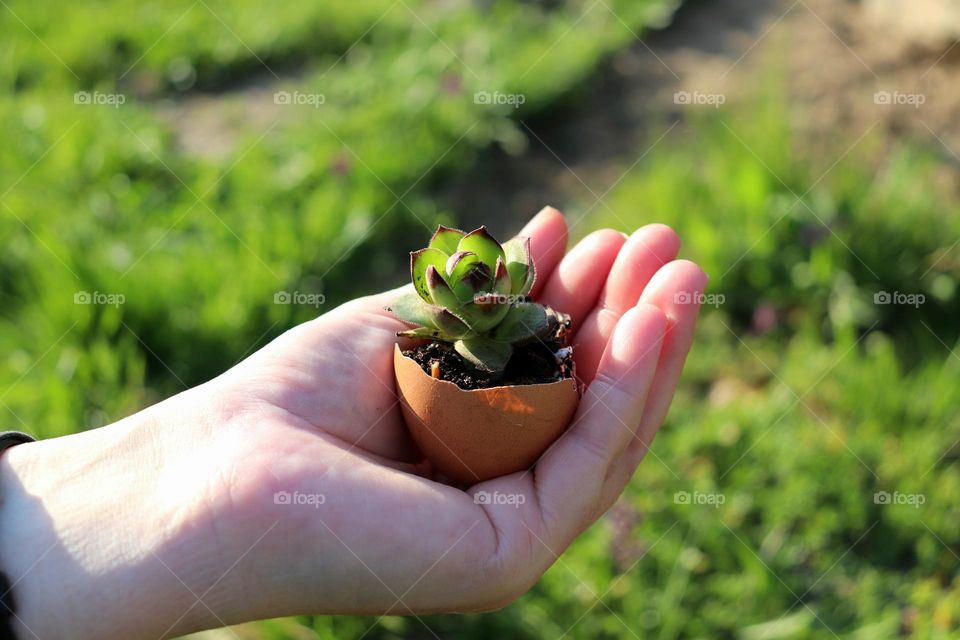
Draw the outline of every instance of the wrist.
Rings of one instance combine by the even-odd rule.
[[[108,427],[60,438],[13,447],[0,456],[0,568],[9,578],[17,605],[14,627],[19,637],[57,637],[92,638],[158,636],[183,633],[202,624],[204,611],[193,594],[220,576],[213,531],[197,496],[189,494],[190,486],[170,487],[165,468],[174,446],[196,439],[196,430],[179,419],[176,424],[158,418],[170,414],[168,402]]]

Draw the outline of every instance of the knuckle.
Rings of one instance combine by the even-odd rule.
[[[601,302],[597,312],[597,324],[610,332],[619,320],[622,314],[615,308],[610,300],[605,298]]]

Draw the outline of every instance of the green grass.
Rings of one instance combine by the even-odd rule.
[[[309,56],[345,51],[375,23],[381,31],[402,28],[404,21],[400,12],[388,11],[394,0],[358,0],[347,3],[318,3],[301,0],[285,3],[282,9],[252,1],[194,0],[154,3],[114,0],[103,3],[10,2],[0,21],[11,40],[5,72],[7,82],[18,88],[47,84],[77,83],[84,87],[114,80],[144,92],[219,86],[253,72],[268,74]],[[422,1],[409,0],[410,9],[421,10]]]
[[[588,3],[451,3],[445,10],[419,11],[430,29],[411,18],[405,5],[368,0],[333,6],[296,3],[277,9],[208,3],[251,48],[241,47],[203,5],[139,5],[116,1],[86,6],[11,3],[13,9],[81,79],[77,80],[9,11],[0,10],[7,46],[0,50],[0,108],[7,143],[0,146],[0,296],[0,397],[11,425],[50,437],[110,422],[227,368],[252,348],[319,310],[272,303],[276,291],[324,292],[327,307],[398,281],[403,257],[437,220],[456,220],[436,203],[435,190],[493,144],[513,145],[522,131],[516,120],[556,110],[608,54],[634,38],[620,20]],[[958,440],[960,436],[960,321],[957,195],[942,177],[951,168],[926,149],[851,130],[818,150],[792,129],[785,89],[771,76],[753,99],[718,110],[693,111],[606,198],[612,213],[596,213],[577,229],[668,222],[684,237],[683,255],[704,264],[722,304],[707,308],[673,409],[634,485],[608,518],[580,538],[527,596],[496,614],[428,617],[424,621],[442,637],[825,638],[948,638],[960,622]],[[170,69],[187,60],[200,87],[220,87],[253,74],[270,77],[256,57],[279,69],[302,62],[302,74],[277,86],[326,97],[322,107],[275,107],[268,92],[226,99],[224,114],[260,99],[275,125],[244,129],[225,157],[200,159],[183,153],[153,99],[137,100],[139,82],[161,94],[178,91]],[[386,638],[430,635],[415,618],[302,617],[258,623],[249,632],[258,638],[356,638]],[[638,31],[671,3],[609,2],[629,27]],[[73,104],[75,90],[118,91],[130,99],[118,109]],[[524,94],[520,111],[474,104],[477,90]],[[925,295],[920,307],[873,304],[877,291]],[[921,506],[874,504],[876,491],[923,495]],[[125,295],[123,305],[76,305],[79,291]],[[724,496],[718,506],[676,504],[676,492]],[[776,322],[760,332],[753,321],[758,308],[776,311]],[[361,42],[338,64],[332,64],[363,34]],[[150,45],[186,10],[168,36]]]

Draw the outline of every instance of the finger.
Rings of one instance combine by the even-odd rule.
[[[606,486],[604,498],[601,503],[604,509],[610,506],[632,477],[638,465],[644,457],[668,411],[684,364],[692,343],[700,307],[699,302],[708,277],[696,264],[685,260],[678,260],[667,265],[655,275],[641,297],[641,304],[654,305],[664,313],[670,324],[664,340],[655,377],[635,436],[621,457],[614,465]]]
[[[360,311],[380,314],[392,319],[396,320],[394,316],[385,309],[400,295],[408,290],[412,290],[412,285],[408,284],[390,290],[365,296],[348,301],[332,311],[339,313]],[[398,326],[402,326],[401,322]]]
[[[610,270],[626,239],[625,234],[609,229],[601,229],[590,234],[573,247],[562,260],[546,284],[539,301],[558,310],[569,314],[574,328],[580,327],[584,319],[595,304]]]
[[[583,325],[574,325],[576,332],[574,340],[577,375],[583,382],[590,383],[611,334],[621,314],[636,304],[648,282],[663,265],[674,259],[680,247],[679,237],[670,227],[660,224],[650,224],[634,232],[624,245],[611,268],[602,292],[593,311],[587,315]]]
[[[517,235],[531,238],[531,253],[537,275],[531,295],[536,298],[541,292],[565,253],[568,237],[566,221],[561,213],[555,208],[547,206],[532,218]]]
[[[534,473],[543,523],[552,539],[561,545],[569,541],[591,521],[611,464],[627,447],[641,418],[649,387],[654,377],[667,320],[658,308],[648,305],[640,305],[623,314],[601,360],[597,375],[586,391],[570,428],[540,460]]]

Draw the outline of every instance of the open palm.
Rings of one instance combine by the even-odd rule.
[[[577,377],[586,390],[571,427],[542,457],[535,469],[480,483],[466,492],[437,481],[407,434],[394,388],[392,351],[402,324],[383,310],[396,291],[358,299],[293,329],[215,381],[232,417],[225,437],[234,445],[220,473],[227,496],[210,500],[220,515],[222,545],[243,551],[253,537],[266,531],[232,578],[257,593],[242,614],[246,618],[308,612],[391,613],[489,609],[510,602],[534,583],[574,538],[608,509],[626,486],[666,414],[690,343],[706,275],[692,262],[674,260],[680,241],[668,227],[650,224],[628,237],[608,229],[589,235],[564,256],[568,229],[558,211],[547,207],[521,233],[530,237],[538,278],[533,297],[572,316]],[[510,496],[509,500],[484,504],[473,497],[479,491]],[[276,493],[314,497],[310,499],[275,499]]]

